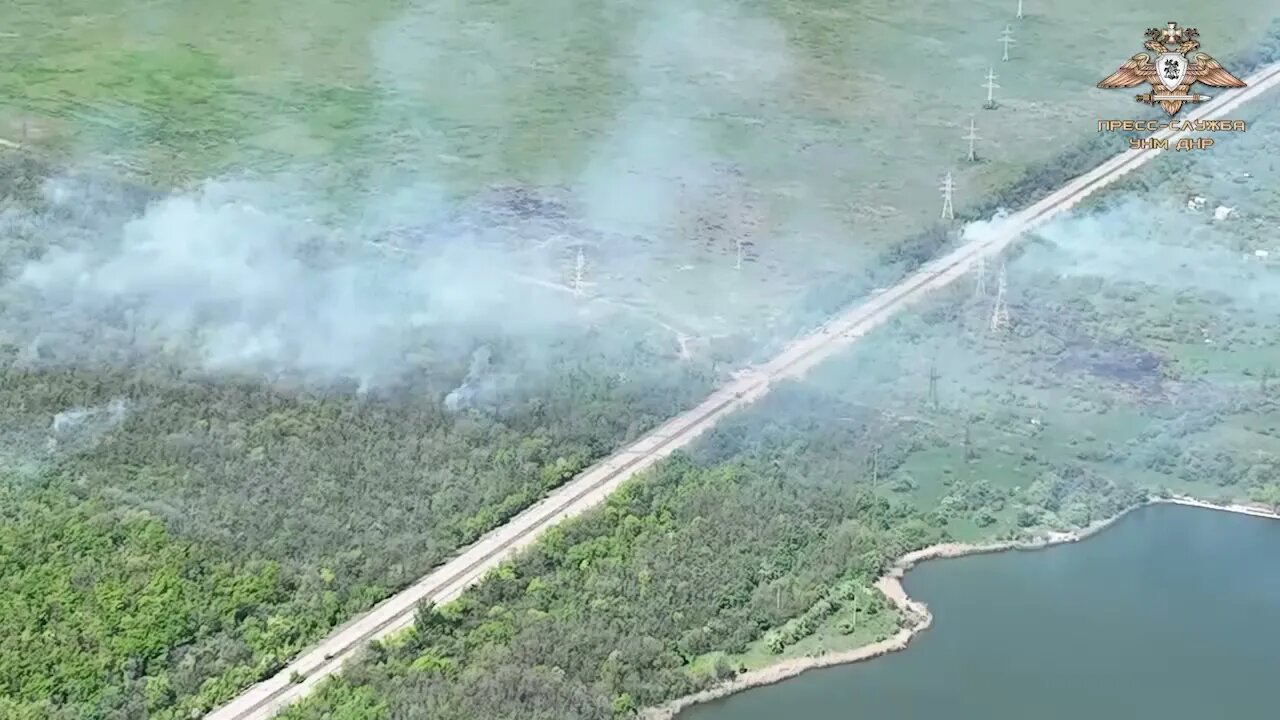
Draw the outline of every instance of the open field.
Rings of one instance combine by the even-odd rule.
[[[851,587],[866,589],[897,555],[944,540],[1001,540],[1084,527],[1159,493],[1180,492],[1280,506],[1280,457],[1273,443],[1280,402],[1269,368],[1280,361],[1274,342],[1280,331],[1280,268],[1260,256],[1280,208],[1267,188],[1280,130],[1280,105],[1273,100],[1241,111],[1253,129],[1205,154],[1168,154],[1088,208],[1046,227],[1007,258],[1010,329],[993,334],[987,326],[996,294],[992,276],[983,295],[961,284],[867,338],[850,352],[724,423],[692,450],[626,486],[599,511],[567,523],[450,606],[424,610],[412,631],[384,646],[284,717],[311,720],[339,710],[369,717],[414,717],[415,708],[431,708],[431,718],[461,718],[478,706],[485,717],[609,718],[697,690],[762,662],[762,647],[782,659],[839,634]],[[1186,206],[1196,196],[1207,198],[1205,210]],[[1236,209],[1222,220],[1213,219],[1218,206]]]
[[[642,310],[705,346],[745,331],[758,346],[821,318],[833,292],[837,306],[857,296],[887,246],[929,229],[938,212],[937,185],[944,172],[955,170],[960,213],[1094,133],[1097,117],[1144,115],[1127,93],[1096,90],[1093,85],[1138,47],[1150,13],[1091,0],[1038,9],[1016,22],[1009,0],[982,0],[960,6],[936,0],[906,10],[881,0],[848,7],[810,0],[699,6],[563,0],[531,10],[508,2],[462,3],[241,0],[233,10],[193,2],[128,0],[114,3],[20,3],[3,18],[12,31],[0,49],[17,67],[0,85],[12,125],[83,160],[113,156],[117,165],[161,188],[240,171],[306,177],[317,193],[347,206],[418,185],[407,201],[423,205],[472,196],[497,183],[564,200],[577,223],[508,236],[542,282],[564,283],[583,245],[595,295]],[[1273,13],[1263,0],[1237,0],[1219,17],[1179,0],[1165,13],[1195,19],[1208,50],[1224,60],[1256,44]],[[982,163],[965,164],[962,135],[972,113],[980,125]],[[993,64],[1000,74],[1000,110],[983,112],[982,74]],[[1018,39],[1010,63],[999,62],[998,32],[1012,22]]]
[[[986,163],[960,168],[960,133],[1009,8],[972,4],[942,27],[934,5],[912,12],[770,3],[740,13],[565,4],[520,11],[507,4],[308,3],[303,6],[257,1],[216,8],[196,2],[9,4],[0,54],[17,69],[0,80],[10,135],[37,149],[48,165],[5,155],[3,237],[0,535],[1,717],[181,717],[210,708],[555,487],[593,460],[694,401],[734,363],[820,315],[811,287],[856,297],[869,276],[898,277],[881,252],[931,222],[937,176],[955,163],[962,211],[1069,144],[1071,130],[1047,104],[1060,98],[1082,116],[1076,137],[1093,133],[1095,114],[1133,112],[1130,98],[1088,88],[1128,54],[1150,19],[1110,8],[1104,35],[1063,38],[1070,57],[1106,55],[1102,69],[1079,66],[1078,92],[1035,45],[1056,20],[1032,14],[1019,30],[1021,57],[1001,70],[1005,107],[980,116]],[[830,488],[818,483],[777,501],[758,538],[718,570],[732,617],[688,638],[677,657],[643,642],[619,672],[655,663],[663,668],[630,701],[645,703],[697,685],[683,663],[714,651],[737,655],[817,602],[827,579],[847,575],[840,543],[873,544],[858,571],[872,578],[878,561],[942,531],[910,520],[927,505],[884,489],[826,499]],[[679,471],[634,513],[655,527],[653,563],[685,546],[737,544],[734,532],[695,527],[669,538],[671,512],[710,516],[726,489],[750,486],[733,473],[702,473],[685,496]],[[761,599],[740,574],[770,555],[770,582],[807,567],[793,588]],[[957,61],[942,72],[918,61],[945,31],[991,21],[991,30],[949,36]],[[912,412],[891,424],[884,442],[943,437],[918,427],[955,418]],[[581,243],[595,300],[576,300],[559,288]],[[832,405],[851,443],[883,421],[850,402]],[[1210,50],[1223,58],[1257,38],[1199,22]],[[1254,366],[1196,348],[1183,365],[1228,373]],[[882,511],[883,526],[829,532],[830,517]],[[762,497],[779,491],[771,459],[742,471]],[[719,510],[725,529],[759,506],[743,497]],[[705,595],[696,573],[673,584],[681,604]],[[1244,3],[1234,15],[1262,33],[1265,6]],[[750,257],[736,269],[734,234],[750,233]],[[609,628],[582,637],[584,663]],[[854,79],[869,71],[883,82],[874,96]],[[800,557],[814,543],[832,543],[827,558]],[[1255,407],[1239,427],[1272,427]],[[1052,139],[1024,119],[1054,117]],[[920,121],[920,130],[884,120],[889,111]],[[708,339],[728,333],[728,350],[707,352]],[[657,623],[644,636],[665,642],[672,628]],[[58,178],[63,167],[91,169],[91,177]],[[795,533],[778,523],[789,514],[807,520]],[[562,637],[577,615],[542,629]],[[726,233],[723,216],[756,221]],[[951,461],[910,455],[923,469]],[[960,512],[955,535],[979,521]],[[1003,528],[1019,516],[993,508]],[[974,427],[985,447],[996,429]],[[146,187],[115,186],[116,174]]]

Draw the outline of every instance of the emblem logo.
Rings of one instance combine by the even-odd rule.
[[[1152,28],[1146,32],[1147,39],[1142,45],[1156,54],[1154,58],[1148,53],[1136,54],[1115,72],[1096,85],[1102,89],[1130,88],[1150,83],[1152,92],[1137,95],[1136,100],[1141,103],[1158,105],[1171,116],[1175,115],[1185,103],[1199,103],[1209,100],[1211,96],[1189,92],[1191,86],[1197,83],[1213,87],[1234,88],[1246,87],[1245,83],[1223,68],[1221,64],[1204,52],[1197,52],[1192,56],[1188,54],[1200,47],[1196,28],[1179,28],[1175,22],[1168,22],[1166,29]]]

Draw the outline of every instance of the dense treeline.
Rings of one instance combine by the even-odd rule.
[[[780,652],[824,623],[842,594],[863,591],[899,554],[951,538],[949,525],[1007,509],[1025,527],[1039,526],[1045,513],[1064,506],[1085,508],[1086,520],[1104,517],[1141,499],[1140,491],[1082,471],[1043,476],[1025,495],[979,482],[955,482],[947,490],[950,501],[929,511],[916,495],[873,481],[872,464],[888,478],[915,451],[946,442],[924,427],[885,435],[881,416],[803,387],[790,387],[761,405],[749,445],[739,445],[741,426],[722,429],[695,453],[680,456],[614,495],[603,510],[553,530],[535,549],[497,572],[461,601],[442,608],[423,608],[412,633],[371,650],[368,659],[285,716],[291,720],[327,718],[556,718],[562,720],[622,717],[729,677],[739,669],[733,658],[761,639],[772,652]],[[817,416],[858,418],[824,428],[787,414],[803,407]],[[992,535],[1017,535],[1016,525],[990,527]],[[863,613],[882,612],[883,599],[864,603]]]
[[[0,684],[0,718],[161,717],[177,698],[196,696],[213,681],[234,689],[262,669],[296,618],[262,613],[262,609],[287,603],[294,591],[276,562],[227,558],[196,543],[176,539],[148,512],[112,509],[106,502],[73,497],[55,490],[21,493],[0,485]],[[327,592],[331,612],[337,612],[337,599]]]
[[[705,393],[710,384],[709,370],[666,361],[656,352],[590,357],[591,341],[585,338],[580,354],[568,353],[544,374],[502,398],[501,407],[448,411],[439,392],[409,383],[369,395],[280,390],[259,384],[101,372],[7,370],[0,379],[0,397],[46,428],[59,412],[105,406],[122,397],[127,409],[112,431],[59,463],[54,474],[70,483],[143,504],[186,536],[223,542],[309,565],[322,559],[343,564],[332,569],[343,578],[385,587],[401,583],[457,547],[471,541],[624,440],[632,438]],[[73,443],[77,433],[71,428],[48,435]],[[381,548],[367,558],[358,556],[370,548]]]
[[[688,664],[713,651],[742,652],[764,632],[823,603],[844,579],[866,586],[897,554],[943,537],[912,505],[883,498],[858,479],[865,456],[846,456],[844,464],[792,462],[794,453],[768,443],[759,452],[731,462],[705,464],[683,454],[611,497],[603,510],[554,530],[534,550],[498,572],[463,601],[440,609],[423,609],[412,633],[395,643],[373,650],[373,661],[360,666],[313,703],[286,717],[321,717],[340,708],[350,717],[445,718],[607,718],[699,688],[736,670],[722,661],[701,676],[688,673]],[[362,694],[352,689],[367,684],[375,689]],[[867,428],[854,428],[849,436],[865,434]]]
[[[31,624],[31,613],[4,613],[10,639],[29,632],[79,635],[76,647],[113,669],[71,663],[57,673],[36,662],[14,667],[3,693],[18,702],[44,703],[51,680],[68,691],[53,700],[64,717],[137,717],[136,707],[163,708],[204,707],[273,669],[327,630],[397,589],[523,508],[620,443],[639,434],[707,392],[711,375],[693,365],[661,364],[643,353],[625,353],[632,360],[592,354],[586,340],[581,354],[547,370],[533,388],[512,391],[501,409],[447,411],[440,396],[409,386],[374,395],[293,391],[154,372],[38,371],[9,367],[0,380],[0,404],[16,410],[27,426],[45,427],[36,457],[47,467],[7,481],[0,511],[25,520],[7,529],[14,543],[39,542],[34,528],[77,536],[85,531],[87,508],[99,508],[88,528],[122,544],[119,552],[94,557],[106,576],[163,577],[172,560],[173,594],[150,598],[155,585],[134,588],[153,608],[143,615],[120,609],[134,621],[157,620],[153,646],[132,648],[96,630],[113,608],[76,608],[69,602],[62,614],[60,630]],[[274,567],[268,592],[211,622],[202,621],[211,575],[269,562]],[[61,556],[5,552],[15,586],[34,599],[55,595]],[[47,705],[26,706],[24,717],[48,717]],[[168,547],[172,557],[140,548]],[[183,550],[197,545],[205,550],[190,556]]]

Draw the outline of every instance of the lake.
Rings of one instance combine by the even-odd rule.
[[[1040,551],[1005,553],[926,563],[906,576],[907,592],[930,605],[935,622],[905,650],[867,663],[813,671],[780,684],[755,689],[682,712],[679,720],[828,720],[856,718],[975,720],[1042,720],[1092,718],[1190,720],[1277,717],[1280,700],[1275,683],[1280,662],[1280,521],[1163,504],[1141,509],[1090,540]]]

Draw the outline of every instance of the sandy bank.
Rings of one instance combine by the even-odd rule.
[[[671,720],[681,711],[693,705],[724,697],[751,688],[777,683],[812,669],[865,661],[906,648],[913,638],[932,624],[933,616],[925,604],[908,596],[902,583],[905,573],[920,562],[931,560],[1014,550],[1037,550],[1064,543],[1078,541],[1096,534],[1135,510],[1153,504],[1175,504],[1280,520],[1280,514],[1259,506],[1239,504],[1217,504],[1186,496],[1175,495],[1167,498],[1155,498],[1079,530],[1065,533],[1053,532],[1031,540],[987,543],[983,544],[942,543],[908,553],[897,560],[890,570],[874,584],[898,609],[904,617],[904,626],[887,639],[847,651],[826,653],[818,656],[785,659],[767,667],[742,673],[733,679],[698,693],[680,698],[657,708],[646,709],[640,715],[648,720]]]

